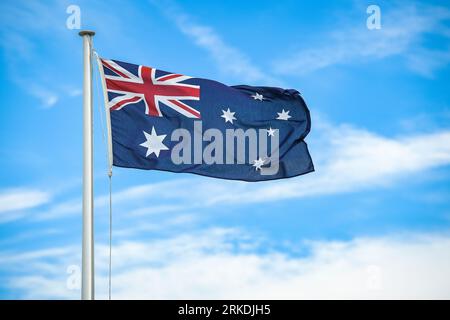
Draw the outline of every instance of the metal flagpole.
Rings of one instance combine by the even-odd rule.
[[[92,38],[96,32],[84,30],[78,33],[83,39],[83,135],[83,213],[82,236],[82,274],[81,297],[84,300],[94,300],[94,236],[93,213],[93,119],[92,96],[92,63],[91,59],[92,47]]]

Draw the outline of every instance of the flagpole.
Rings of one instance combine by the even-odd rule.
[[[94,300],[95,287],[94,284],[94,235],[93,214],[93,124],[92,91],[92,63],[91,59],[92,47],[92,38],[96,33],[92,31],[85,30],[78,33],[83,39],[83,207],[82,240],[82,272],[81,295],[82,300]]]

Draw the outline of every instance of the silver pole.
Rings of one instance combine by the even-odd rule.
[[[84,62],[83,67],[83,214],[82,237],[82,277],[81,298],[84,300],[94,300],[94,240],[93,209],[93,124],[92,91],[92,64],[91,60],[92,44],[92,38],[96,32],[84,30],[78,33],[83,39],[83,58]]]

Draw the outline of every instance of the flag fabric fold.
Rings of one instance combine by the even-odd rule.
[[[271,87],[256,87],[244,85],[228,86],[215,81],[172,73],[149,67],[106,59],[99,59],[106,100],[109,111],[112,137],[113,165],[121,167],[192,173],[217,178],[248,181],[261,181],[291,177],[315,171],[305,140],[311,128],[310,113],[301,95],[296,90]]]

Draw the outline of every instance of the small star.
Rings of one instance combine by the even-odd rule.
[[[261,170],[262,165],[264,165],[265,161],[264,159],[260,158],[255,160],[254,161],[253,167],[254,166],[256,171],[259,170]]]
[[[263,95],[256,92],[255,93],[255,94],[250,97],[253,97],[254,100],[258,100],[263,101],[264,98]]]
[[[278,115],[277,120],[287,120],[292,117],[289,114],[290,110],[286,111],[283,109],[281,113],[277,113]]]
[[[152,127],[151,135],[144,131],[143,132],[146,138],[146,141],[140,144],[140,146],[147,148],[146,157],[147,157],[153,153],[158,157],[159,157],[160,151],[163,150],[169,150],[162,142],[166,136],[167,135],[157,135],[157,134],[154,127]]]
[[[233,125],[233,120],[237,120],[234,116],[235,112],[231,112],[229,108],[228,107],[227,111],[223,110],[222,109],[223,115],[220,116],[225,119],[225,123],[227,122],[231,122]]]
[[[274,134],[276,131],[276,129],[272,129],[270,126],[269,129],[267,129],[268,136],[274,136]]]

